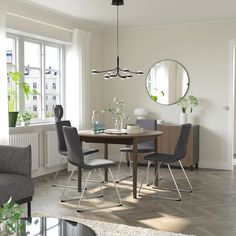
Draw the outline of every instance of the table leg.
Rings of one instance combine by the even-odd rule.
[[[108,159],[108,145],[106,142],[104,145],[104,159]],[[106,167],[104,170],[104,178],[105,182],[108,182],[108,170]]]
[[[155,186],[157,187],[158,185],[159,177],[159,173],[157,173],[158,171],[158,163],[156,160],[154,163],[154,176],[156,176],[155,180],[154,181]],[[158,153],[158,136],[156,136],[156,138],[154,142],[155,142],[155,153]]]
[[[137,196],[137,144],[134,140],[133,145],[133,198],[135,198],[136,200]]]
[[[82,168],[80,167],[78,167],[78,192],[81,192],[82,184]]]

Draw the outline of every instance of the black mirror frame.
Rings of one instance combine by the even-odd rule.
[[[146,76],[145,83],[146,90],[148,94],[148,95],[152,101],[161,105],[163,105],[167,106],[176,104],[178,101],[178,100],[175,102],[167,104],[160,103],[156,101],[154,101],[151,97],[149,92],[147,88],[147,77],[152,68],[157,64],[165,61],[171,61],[176,63],[182,66],[186,73],[188,77],[188,84],[187,82],[188,87],[185,93],[182,97],[182,98],[186,96],[188,92],[190,85],[190,78],[189,74],[187,70],[183,65],[183,64],[175,60],[171,59],[164,59],[162,60],[161,60],[152,65],[148,71]]]

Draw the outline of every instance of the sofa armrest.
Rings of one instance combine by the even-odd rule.
[[[0,145],[0,172],[5,173],[19,174],[22,175],[27,176],[31,178],[31,146],[25,147],[20,147],[8,146]]]

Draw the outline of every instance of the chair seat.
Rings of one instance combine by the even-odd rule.
[[[139,148],[138,146],[137,152],[139,153],[143,153],[154,152],[154,151],[153,147],[147,148],[149,147],[141,147]],[[125,147],[120,149],[120,152],[133,152],[133,147],[132,146],[130,147]]]
[[[116,163],[113,161],[105,159],[94,159],[92,160],[86,160],[85,159],[83,168],[88,169],[103,168],[107,168],[111,167],[116,166]]]
[[[67,156],[68,155],[67,151],[59,151],[59,153],[63,156]]]
[[[0,205],[1,205],[5,202],[12,196],[14,202],[22,199],[28,198],[32,196],[34,192],[33,181],[28,177],[21,175],[4,173],[0,173]]]
[[[83,155],[87,155],[99,152],[99,149],[83,149]]]
[[[149,155],[144,156],[144,160],[152,161],[156,161],[164,163],[171,163],[179,160],[175,158],[177,157],[176,156],[169,154],[157,153],[159,154],[153,153],[151,154],[147,154]]]

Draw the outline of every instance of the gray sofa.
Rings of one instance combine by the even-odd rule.
[[[31,204],[32,198],[34,191],[34,187],[33,182],[31,178],[31,146],[25,147],[26,148],[20,147],[6,146],[0,145],[0,207],[5,202],[12,196],[13,200],[19,204],[27,203],[28,209],[28,217],[32,216],[31,215]]]

